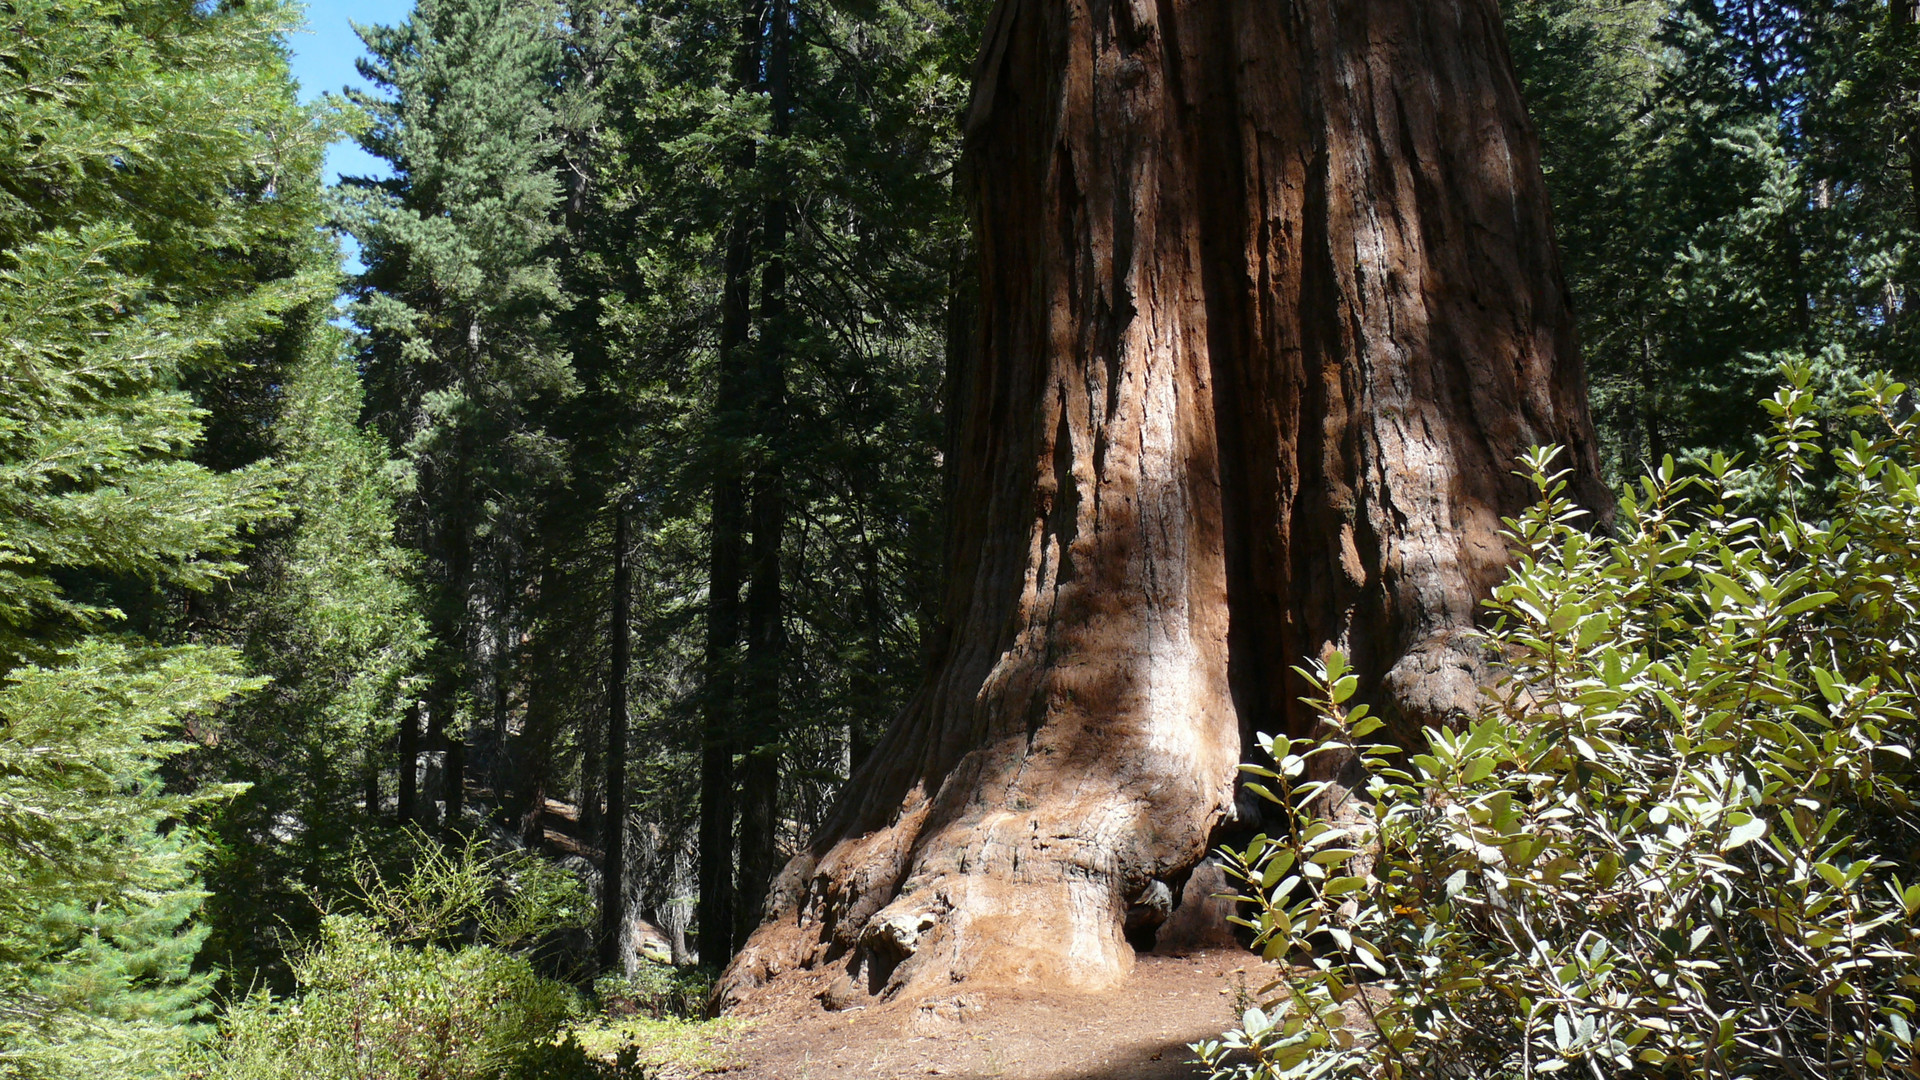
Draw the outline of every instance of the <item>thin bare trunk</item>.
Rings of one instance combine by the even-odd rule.
[[[463,821],[465,781],[466,746],[463,737],[449,725],[442,723],[436,725],[437,742],[442,748],[442,825],[457,829]],[[445,715],[436,711],[435,717]]]
[[[522,843],[532,848],[544,839],[547,787],[553,756],[558,679],[551,670],[558,662],[558,634],[549,632],[536,635],[528,668],[530,675],[526,690],[527,698],[521,731],[512,748],[511,809]],[[535,603],[550,610],[557,605],[568,584],[561,562],[564,557],[560,521],[551,519],[542,528],[541,564]]]
[[[851,676],[855,712],[848,723],[848,766],[850,771],[859,767],[871,753],[873,743],[872,726],[879,719],[883,700],[880,662],[884,648],[883,636],[884,616],[877,546],[863,527],[861,539],[861,563],[858,610],[865,634],[864,655],[858,659]]]
[[[723,434],[713,484],[711,504],[699,842],[699,894],[697,915],[701,955],[710,962],[732,955],[735,904],[733,883],[734,755],[736,744],[736,693],[745,517],[745,486],[739,462],[737,440]],[[737,354],[743,342],[747,263],[750,251],[744,226],[736,224],[727,257],[727,277],[719,376],[721,425],[738,406],[727,400],[738,392]]]
[[[401,716],[397,742],[398,770],[396,800],[396,817],[401,824],[413,824],[419,820],[418,789],[420,709],[419,703],[412,703],[404,710]]]
[[[620,947],[625,916],[625,829],[627,813],[626,780],[628,719],[627,693],[630,641],[630,584],[628,516],[623,505],[616,503],[613,512],[614,519],[612,600],[609,627],[608,709],[605,778],[607,808],[602,829],[601,923],[599,928],[598,957],[602,972],[624,971],[626,965]]]
[[[715,407],[716,447],[711,505],[708,606],[703,720],[697,916],[701,958],[710,963],[722,962],[734,952],[736,899],[734,875],[735,752],[738,746],[737,683],[747,505],[742,430],[748,405],[744,354],[750,320],[754,222],[744,213],[730,227],[725,261]],[[735,81],[742,89],[755,85],[760,0],[743,0],[735,60]],[[748,145],[734,165],[743,174],[753,168],[754,151]]]
[[[735,939],[743,941],[760,922],[772,879],[780,868],[777,845],[780,745],[783,734],[780,687],[784,655],[782,555],[786,514],[782,449],[786,400],[786,248],[791,207],[778,193],[767,201],[763,238],[766,259],[762,268],[760,328],[753,417],[756,440],[763,448],[755,473],[752,509],[752,565],[747,603],[747,652],[745,660],[745,756],[740,783],[741,804],[738,931]],[[791,0],[771,0],[767,36],[767,87],[773,138],[785,138],[790,130],[791,101],[789,39],[795,11]]]
[[[380,813],[380,764],[381,748],[374,719],[370,715],[365,725],[365,738],[363,748],[362,800],[365,813],[369,821],[377,821]]]

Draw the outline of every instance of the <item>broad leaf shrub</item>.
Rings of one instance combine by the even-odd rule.
[[[1862,393],[1849,442],[1829,455],[1813,425],[1806,375],[1792,372],[1774,399],[1767,460],[1745,471],[1718,457],[1686,476],[1668,460],[1622,500],[1613,537],[1585,534],[1545,450],[1525,461],[1542,499],[1510,525],[1519,563],[1490,601],[1501,617],[1489,636],[1512,676],[1459,730],[1428,730],[1415,753],[1368,741],[1381,722],[1352,701],[1358,680],[1337,654],[1310,672],[1324,737],[1262,739],[1277,768],[1250,768],[1288,827],[1229,855],[1265,955],[1294,961],[1225,1039],[1195,1047],[1218,1077],[1751,1077],[1914,1076],[1915,987],[1920,985],[1920,820],[1914,812],[1914,654],[1920,622],[1920,425],[1897,408],[1906,388],[1881,378]],[[1367,797],[1330,814],[1338,789],[1310,780],[1350,754],[1368,766]]]
[[[567,986],[541,979],[526,960],[484,944],[452,948],[397,945],[364,916],[335,914],[324,918],[319,941],[293,963],[299,992],[285,1001],[256,994],[230,1013],[223,1024],[222,1055],[206,1074],[226,1080],[330,1080],[350,1078],[389,1080],[490,1080],[521,1075],[520,1060],[541,1044],[553,1042],[578,1011],[577,995]]]

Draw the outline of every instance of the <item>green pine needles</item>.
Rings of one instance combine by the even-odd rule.
[[[1616,482],[1631,481],[1639,463],[1694,450],[1742,447],[1761,432],[1748,403],[1768,393],[1781,360],[1806,361],[1826,396],[1839,403],[1875,365],[1910,372],[1918,356],[1911,295],[1920,279],[1920,172],[1920,28],[1904,0],[1772,0],[1763,4],[1685,0],[1501,0],[1516,67],[1542,140],[1543,162],[1592,387],[1593,416],[1604,440],[1603,463]]]
[[[275,472],[266,464],[224,472],[195,462],[208,415],[184,389],[189,380],[223,370],[234,347],[275,327],[284,311],[324,289],[323,277],[274,268],[277,244],[315,221],[320,129],[294,101],[278,37],[289,17],[278,3],[210,7],[187,0],[21,0],[0,10],[0,395],[0,1077],[166,1075],[201,1012],[209,980],[190,968],[203,933],[190,923],[203,897],[195,867],[204,849],[191,824],[232,786],[164,786],[161,765],[184,750],[180,727],[253,686],[231,650],[186,642],[175,630],[180,599],[230,578],[250,527],[276,512]]]
[[[1542,500],[1510,525],[1521,562],[1490,603],[1502,618],[1488,637],[1511,664],[1512,680],[1459,730],[1432,730],[1413,752],[1365,741],[1381,724],[1351,701],[1357,681],[1337,654],[1310,673],[1327,738],[1265,742],[1277,767],[1256,770],[1288,827],[1231,856],[1268,958],[1298,961],[1225,1042],[1199,1048],[1216,1065],[1229,1047],[1249,1047],[1256,1064],[1222,1069],[1221,1076],[1283,1077],[1841,1077],[1912,1075],[1920,962],[1920,859],[1916,859],[1914,657],[1920,634],[1920,422],[1901,405],[1907,388],[1882,378],[1860,395],[1848,444],[1828,452],[1814,426],[1808,372],[1800,369],[1767,405],[1775,420],[1766,461],[1742,471],[1718,455],[1692,476],[1665,462],[1623,500],[1612,537],[1584,533],[1544,450],[1525,462]],[[1366,801],[1333,815],[1313,759],[1359,756],[1370,770]]]

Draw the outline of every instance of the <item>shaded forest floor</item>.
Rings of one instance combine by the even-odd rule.
[[[811,1000],[746,1018],[742,1027],[719,1042],[729,1080],[862,1080],[935,1076],[980,1080],[1187,1080],[1206,1076],[1205,1070],[1192,1063],[1188,1043],[1215,1037],[1234,1024],[1235,1008],[1268,980],[1267,969],[1253,953],[1228,949],[1177,956],[1142,956],[1124,985],[1098,994],[1051,992],[1041,988],[1015,993],[959,993],[931,1003],[883,1005],[829,1014]]]

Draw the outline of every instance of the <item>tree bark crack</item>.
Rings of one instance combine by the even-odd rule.
[[[881,994],[934,995],[958,980],[1099,987],[1125,976],[1154,898],[1170,896],[1225,828],[1258,828],[1253,809],[1236,803],[1236,767],[1254,731],[1311,732],[1294,664],[1342,648],[1362,675],[1361,696],[1392,719],[1399,736],[1473,706],[1490,672],[1472,637],[1479,603],[1509,560],[1500,521],[1529,501],[1512,461],[1536,441],[1565,445],[1578,499],[1597,511],[1607,506],[1532,133],[1514,86],[1494,0],[1458,0],[1442,15],[1426,0],[1000,0],[988,22],[966,134],[980,271],[975,339],[954,379],[953,534],[939,648],[926,683],[853,778],[826,827],[782,875],[769,920],[730,968],[720,992],[734,1002],[842,978]]]

